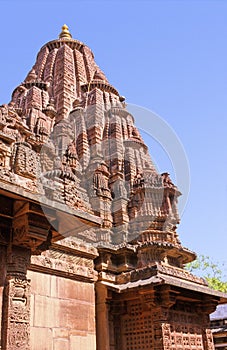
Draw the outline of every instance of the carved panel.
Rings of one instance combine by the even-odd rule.
[[[38,173],[38,160],[36,152],[32,150],[30,145],[29,144],[24,142],[25,143],[17,143],[15,152],[14,161],[14,172],[22,176],[30,178],[36,178]]]
[[[16,277],[7,277],[7,281],[6,286],[4,290],[4,297],[3,320],[3,350],[13,350],[17,349],[30,350],[30,345],[29,341],[30,333],[30,284],[28,280],[19,275]]]
[[[197,313],[192,310],[190,311],[170,310],[170,318],[171,322],[170,327],[170,332],[171,346],[166,349],[177,350],[184,350],[189,349],[202,350],[207,349],[204,347],[203,334],[203,326],[201,323],[201,316]]]
[[[183,312],[172,310],[171,309],[170,316],[171,322],[173,322],[179,324],[195,324],[199,325],[201,322],[201,318],[200,314],[196,313],[187,312]]]
[[[138,304],[130,304],[129,314],[122,316],[122,331],[123,345],[124,343],[123,349],[128,350],[153,350],[153,343],[152,322],[152,318],[151,313],[147,312],[144,313],[142,309],[142,305],[138,303]]]
[[[170,324],[166,323],[163,323],[162,326],[162,330],[163,346],[164,350],[168,350],[170,349],[171,341],[171,331]]]
[[[116,337],[121,340],[116,349],[133,350],[198,350],[214,350],[213,343],[212,334],[210,330],[204,329],[204,325],[199,314],[197,314],[193,308],[189,310],[190,303],[179,305],[175,305],[176,309],[159,307],[151,307],[151,309],[144,308],[144,304],[139,301],[127,301],[127,308],[121,316],[119,308],[118,311],[118,317],[115,318],[115,329],[121,329],[116,332]]]
[[[215,349],[213,339],[213,335],[211,329],[206,329],[205,332],[204,336],[205,350],[213,350]]]
[[[182,350],[191,349],[200,350],[204,350],[202,332],[202,328],[198,326],[195,326],[183,324],[175,324],[171,325],[171,345],[169,349],[174,350]]]

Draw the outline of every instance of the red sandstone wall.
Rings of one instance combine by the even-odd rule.
[[[72,350],[76,349],[81,350],[95,350],[95,297],[93,284],[71,280],[64,278],[36,272],[29,271],[28,276],[31,280],[31,350]]]

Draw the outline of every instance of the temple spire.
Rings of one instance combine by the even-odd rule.
[[[62,27],[62,31],[59,35],[59,38],[72,38],[72,37],[71,33],[70,33],[67,25],[65,23]]]

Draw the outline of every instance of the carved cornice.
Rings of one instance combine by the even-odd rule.
[[[119,92],[111,85],[108,83],[98,79],[93,79],[92,82],[81,85],[81,88],[83,92],[89,92],[95,88],[98,88],[103,91],[110,92],[116,95],[117,96],[119,96]]]
[[[126,108],[118,107],[111,107],[109,111],[108,110],[109,114],[112,114],[117,115],[126,119],[129,115],[132,120],[134,124],[135,121],[133,115],[129,112],[128,112]]]
[[[81,242],[69,237],[59,241],[58,242],[57,244],[53,243],[51,244],[51,248],[55,250],[55,251],[59,251],[79,256],[94,260],[98,256],[98,252],[96,248],[88,244]]]
[[[36,80],[36,81],[29,82],[25,82],[22,84],[25,88],[29,89],[34,86],[38,87],[39,89],[47,91],[48,85],[46,82]]]
[[[143,147],[147,152],[148,148],[144,143],[143,141],[135,138],[131,138],[129,139],[124,140],[125,147],[132,147],[134,149],[140,149],[138,148]]]
[[[49,42],[43,46],[40,50],[40,51],[44,48],[46,47],[51,51],[55,49],[57,49],[61,47],[66,44],[67,45],[73,50],[77,50],[81,52],[84,46],[85,46],[84,43],[81,42],[77,40],[73,39],[66,38],[63,38],[55,40]]]
[[[58,245],[54,245],[51,249],[47,251],[40,256],[32,256],[31,261],[30,270],[35,271],[51,274],[67,278],[83,281],[89,282],[93,282],[96,278],[97,273],[94,271],[93,262],[93,258],[84,252],[77,253],[79,252],[72,249],[65,250],[64,252],[63,247],[59,247]]]

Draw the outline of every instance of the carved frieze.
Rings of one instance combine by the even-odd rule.
[[[204,279],[194,275],[188,271],[181,268],[179,268],[164,264],[159,264],[158,267],[158,271],[159,271],[164,274],[171,275],[169,276],[174,276],[187,280],[200,284],[205,285],[207,285],[207,283]]]
[[[56,274],[62,273],[66,275],[73,277],[71,278],[76,278],[80,276],[84,278],[94,279],[96,275],[94,268],[93,259],[85,257],[75,254],[65,252],[62,250],[51,249],[41,254],[41,256],[32,256],[31,261],[32,265],[31,268],[39,269],[39,267],[54,270]]]

